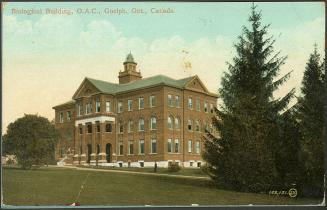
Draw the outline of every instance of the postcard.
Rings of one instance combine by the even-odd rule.
[[[2,207],[69,207],[73,206],[101,208],[106,207],[175,206],[198,207],[204,206],[293,205],[325,206],[325,173],[324,162],[326,89],[325,78],[325,2],[319,2],[8,2],[1,3],[2,13],[2,133],[1,137],[2,151]]]

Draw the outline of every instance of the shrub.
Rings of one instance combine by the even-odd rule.
[[[175,162],[171,163],[168,167],[168,171],[171,172],[177,172],[181,170],[181,168],[178,163]]]

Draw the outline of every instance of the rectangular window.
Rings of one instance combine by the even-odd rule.
[[[155,107],[156,105],[156,97],[154,96],[150,96],[150,107]]]
[[[200,141],[198,141],[200,140],[196,141],[196,153],[199,154],[200,152]]]
[[[119,155],[123,155],[123,142],[119,142]]]
[[[179,140],[177,139],[175,139],[175,152],[178,153],[179,151]]]
[[[128,111],[132,111],[132,100],[128,100]]]
[[[188,107],[189,109],[193,109],[193,103],[192,98],[188,98]]]
[[[196,99],[196,111],[200,111],[200,99]]]
[[[204,102],[204,112],[208,113],[206,112],[208,112],[208,103],[206,102]]]
[[[128,123],[128,133],[134,132],[133,131],[133,121],[130,120]]]
[[[111,105],[110,101],[106,101],[106,112],[111,112]]]
[[[92,111],[92,103],[90,102],[86,104],[86,114],[90,114]]]
[[[157,152],[156,148],[157,150],[157,143],[156,139],[152,139],[151,142],[151,153],[156,153]]]
[[[213,113],[214,111],[214,109],[213,104],[210,104],[210,112]]]
[[[192,140],[188,140],[188,152],[191,153],[192,151]]]
[[[175,99],[176,107],[180,107],[180,97],[179,96],[175,96]]]
[[[134,154],[133,147],[133,141],[129,141],[129,145],[128,149],[129,147],[128,154],[132,155],[130,154]]]
[[[87,127],[88,133],[92,133],[92,124],[88,124]]]
[[[83,134],[83,128],[81,127],[79,127],[79,134]]]
[[[169,153],[172,152],[172,139],[168,139],[168,143],[167,148],[168,146],[168,151]]]
[[[62,122],[63,124],[64,118],[62,111],[59,115],[59,121],[61,124]]]
[[[79,104],[78,107],[78,116],[81,116],[83,113],[83,108],[82,104]]]
[[[96,100],[96,112],[100,112],[100,106],[101,108],[100,104],[101,106],[100,101],[100,100],[98,97]]]
[[[144,140],[140,140],[139,143],[139,154],[144,154]]]
[[[172,95],[169,94],[167,97],[168,106],[172,107],[173,105]]]
[[[124,112],[123,111],[123,104],[120,100],[118,103],[118,113]]]
[[[72,116],[71,115],[71,111],[67,111],[67,121],[71,121]]]
[[[124,128],[123,123],[119,123],[119,133],[123,133]]]
[[[144,98],[139,98],[139,109],[144,109]]]
[[[106,126],[106,132],[112,132],[112,124],[111,123],[107,123]]]

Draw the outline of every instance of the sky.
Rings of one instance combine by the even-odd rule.
[[[227,62],[231,62],[235,52],[234,46],[242,32],[242,26],[248,26],[248,19],[252,3],[248,2],[223,3],[217,2],[176,2],[172,3],[162,2],[146,3],[142,2],[126,3],[121,2],[69,3],[54,2],[50,3],[9,2],[2,5],[3,13],[2,29],[3,33],[2,76],[2,133],[6,131],[8,124],[27,114],[38,114],[53,120],[54,114],[53,106],[69,101],[85,77],[98,79],[118,83],[118,73],[123,67],[123,62],[128,52],[132,53],[144,78],[160,74],[178,79],[197,74],[211,92],[217,93],[223,72],[227,70]],[[276,40],[274,51],[289,57],[282,67],[279,76],[293,70],[291,77],[275,95],[278,98],[294,87],[299,95],[300,86],[306,62],[316,43],[319,51],[324,57],[325,6],[323,2],[267,2],[255,4],[262,13],[262,25],[271,24],[268,30],[268,36],[272,35]],[[50,10],[70,11],[72,13],[54,14],[45,13]],[[192,68],[184,69],[184,62],[191,62]],[[172,13],[155,13],[163,9],[172,11]],[[127,11],[122,14],[107,11]],[[35,12],[27,15],[26,11]]]

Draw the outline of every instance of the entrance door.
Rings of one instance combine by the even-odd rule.
[[[111,144],[109,143],[107,144],[106,145],[106,159],[109,164],[111,161]]]
[[[87,163],[90,163],[92,150],[92,146],[93,145],[89,144],[87,146],[88,151],[87,154]]]

